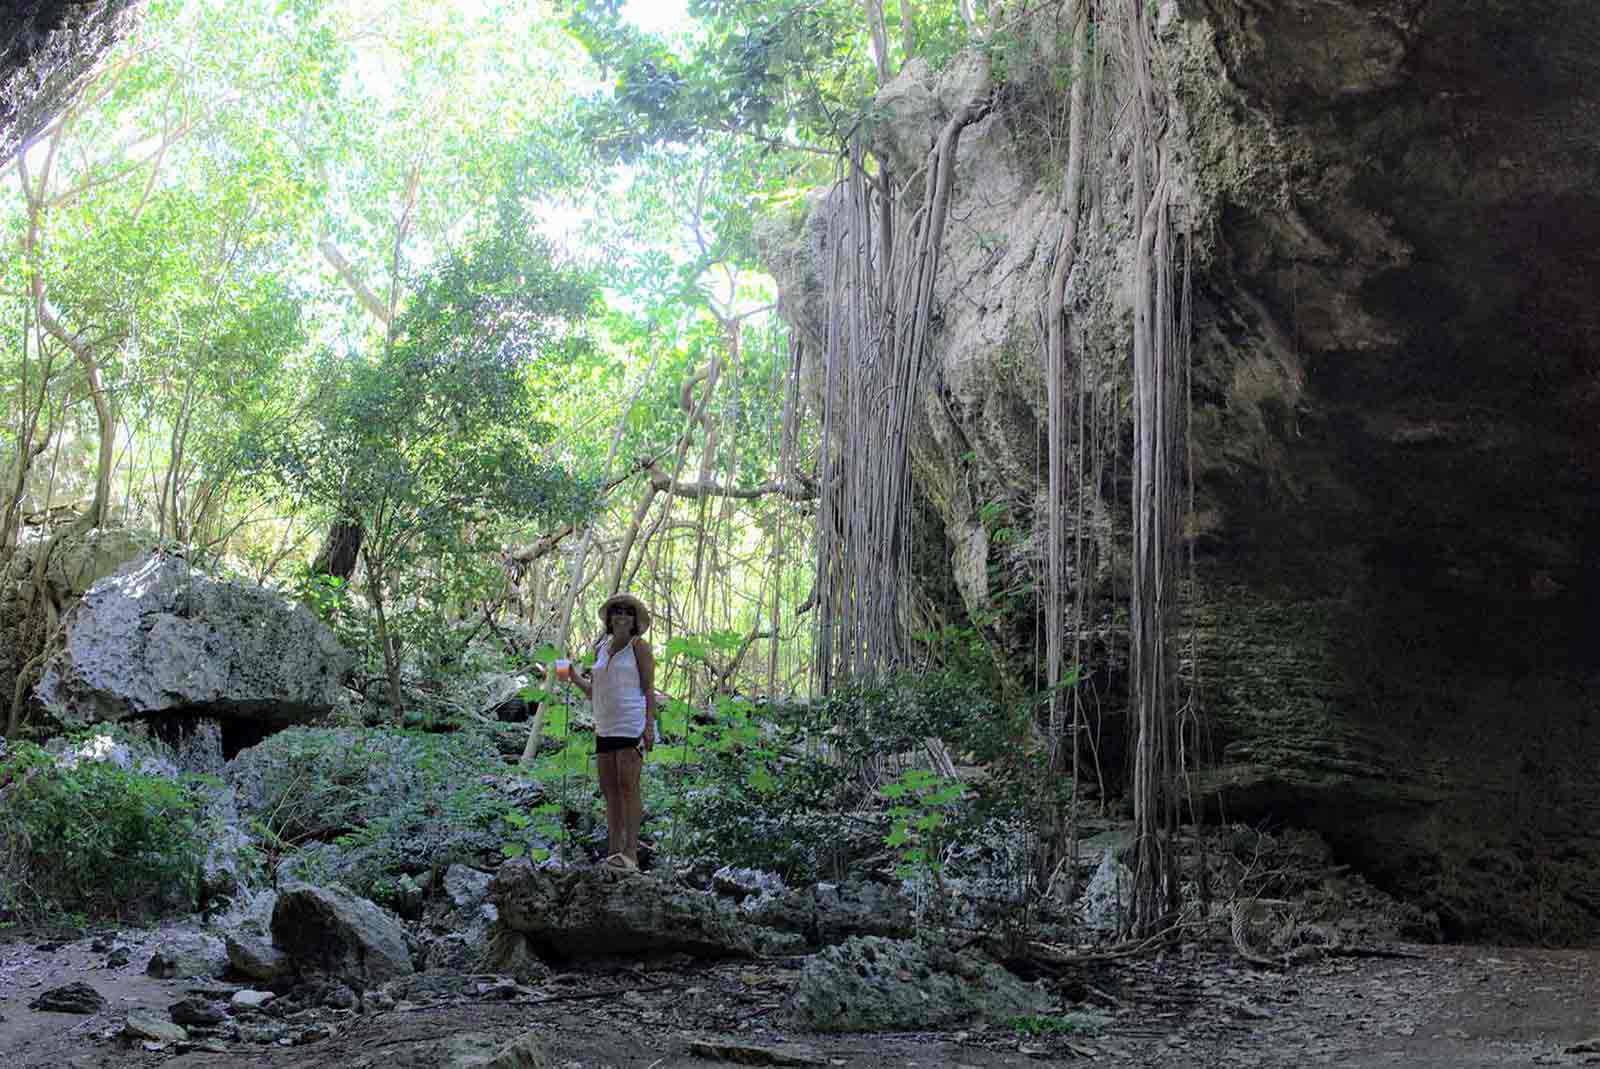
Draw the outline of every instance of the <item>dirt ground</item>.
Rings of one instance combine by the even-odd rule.
[[[143,973],[150,954],[127,932],[135,948],[127,965],[108,969],[87,938],[57,947],[15,939],[0,945],[0,1065],[57,1069],[141,1066],[181,1069],[433,1066],[446,1063],[441,1043],[476,1043],[481,1050],[531,1033],[551,1066],[563,1069],[669,1069],[730,1064],[695,1050],[699,1040],[734,1040],[787,1053],[765,1063],[844,1067],[989,1067],[1092,1062],[1120,1066],[1410,1066],[1442,1069],[1600,1063],[1600,952],[1475,947],[1401,946],[1396,957],[1331,958],[1279,971],[1251,966],[1229,955],[1192,951],[1086,966],[1049,981],[1060,995],[1061,1017],[948,1032],[830,1036],[798,1033],[784,1027],[783,1006],[800,962],[638,963],[560,975],[534,989],[466,977],[441,997],[426,995],[378,1011],[307,1011],[326,1038],[308,1040],[305,1030],[267,1046],[212,1040],[207,1050],[179,1042],[154,1051],[118,1035],[129,1010],[150,1009],[162,1016],[195,982],[154,980]],[[107,1009],[87,1017],[29,1010],[38,992],[75,980],[85,980],[107,999]]]

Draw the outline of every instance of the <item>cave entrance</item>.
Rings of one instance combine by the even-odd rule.
[[[144,718],[151,735],[171,750],[186,771],[221,773],[221,766],[234,759],[242,750],[255,745],[289,725],[273,724],[254,717],[219,716],[210,710],[180,711],[168,712]]]

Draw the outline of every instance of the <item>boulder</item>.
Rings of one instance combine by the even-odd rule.
[[[215,580],[191,569],[182,558],[157,554],[95,583],[66,617],[64,647],[47,662],[35,693],[40,704],[67,726],[168,713],[264,721],[279,726],[331,712],[342,698],[341,681],[352,660],[330,629],[307,610],[264,588]]]
[[[1133,873],[1118,860],[1116,850],[1107,846],[1078,904],[1078,916],[1085,927],[1091,931],[1107,934],[1120,931],[1131,910],[1132,900]]]
[[[489,892],[491,874],[457,863],[447,867],[442,880],[445,895],[454,910],[474,912],[486,906],[492,909]]]
[[[798,1025],[820,1032],[885,1031],[938,1028],[975,1020],[995,1021],[1038,1013],[1047,1008],[1051,998],[1038,988],[1024,983],[991,961],[935,945],[865,936],[827,949],[809,959],[803,968],[790,1001],[790,1011]]]
[[[46,573],[52,594],[64,602],[82,596],[98,582],[123,570],[131,564],[148,559],[160,542],[151,531],[115,527],[93,528],[79,536],[62,540],[51,554]],[[28,555],[30,567],[34,562],[34,553]]]
[[[271,928],[273,943],[287,953],[302,974],[322,975],[344,982],[359,991],[414,971],[400,922],[370,901],[343,892],[307,884],[294,884],[280,891],[272,913]]]
[[[640,873],[618,876],[604,870],[542,865],[520,858],[503,863],[489,887],[498,915],[496,933],[521,933],[537,954],[565,959],[683,952],[699,958],[740,958],[794,947],[799,938],[784,938],[742,920],[728,902],[712,893],[697,891]]]
[[[80,981],[47,990],[29,1003],[29,1008],[43,1012],[53,1012],[89,1015],[100,1012],[106,1007],[105,998],[88,984]]]
[[[227,1015],[221,1006],[204,997],[194,996],[177,1001],[169,1006],[168,1013],[173,1022],[179,1025],[208,1027],[221,1024]]]
[[[220,937],[199,931],[177,931],[163,936],[153,949],[152,956],[146,968],[146,974],[160,979],[219,978],[226,972],[229,960],[225,944]]]
[[[294,975],[294,961],[289,955],[272,945],[269,940],[249,925],[227,933],[227,963],[241,976],[267,985],[278,979],[286,979]]]

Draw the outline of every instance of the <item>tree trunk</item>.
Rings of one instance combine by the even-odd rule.
[[[350,579],[360,558],[364,537],[364,530],[359,521],[343,518],[332,522],[312,565],[312,573],[332,576],[345,580]]]
[[[891,76],[891,66],[888,51],[888,38],[882,0],[864,0],[866,15],[869,27],[876,64],[878,82],[880,86],[887,84]]]
[[[375,570],[370,553],[363,552],[362,556],[365,563],[368,583],[368,594],[373,608],[375,625],[383,656],[391,706],[397,720],[403,717],[403,699],[400,673],[399,654],[386,618],[382,573]]]

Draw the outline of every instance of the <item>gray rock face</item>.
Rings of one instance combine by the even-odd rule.
[[[537,953],[568,959],[679,952],[705,958],[738,958],[797,944],[797,938],[787,940],[741,920],[728,902],[710,893],[695,891],[641,874],[617,877],[600,870],[535,866],[523,858],[505,862],[489,886],[499,916],[497,931],[522,934]]]
[[[298,883],[280,891],[271,919],[272,941],[292,958],[301,973],[330,976],[360,991],[414,971],[399,922],[370,901],[330,889]]]
[[[180,558],[155,555],[94,584],[67,617],[64,648],[48,661],[35,694],[44,708],[63,723],[80,724],[168,712],[262,719],[284,725],[332,710],[342,698],[341,680],[351,661],[330,630],[306,610],[267,590],[214,580],[195,572]]]
[[[0,157],[9,158],[70,103],[73,91],[95,66],[98,59],[131,29],[138,6],[128,0],[95,0],[89,3],[62,6],[32,5],[9,8],[5,22],[0,27]]]
[[[1049,1006],[1050,998],[1037,988],[1022,982],[991,961],[915,942],[864,937],[832,947],[809,959],[802,971],[789,1006],[798,1025],[822,1032],[876,1031],[942,1027],[976,1019],[994,1020],[1037,1013]]]
[[[1211,688],[1203,703],[1220,745],[1195,789],[1236,820],[1305,823],[1378,884],[1438,912],[1448,934],[1591,941],[1600,930],[1600,895],[1589,875],[1600,861],[1600,740],[1592,695],[1600,680],[1600,646],[1587,639],[1600,581],[1593,548],[1600,465],[1591,463],[1600,416],[1591,256],[1600,205],[1584,118],[1600,106],[1600,65],[1584,0],[1550,0],[1533,20],[1504,4],[1351,3],[1346,0],[1167,2],[1155,41],[1167,115],[1162,156],[1173,188],[1177,276],[1192,272],[1192,360],[1185,423],[1196,504],[1184,524],[1198,582],[1184,613]],[[1002,105],[962,134],[923,378],[915,386],[912,447],[917,500],[942,526],[950,557],[924,590],[974,621],[996,613],[992,642],[1019,669],[1037,666],[1034,599],[998,596],[1039,572],[1049,515],[1069,516],[1068,601],[1082,592],[1091,603],[1068,627],[1093,648],[1084,663],[1106,707],[1110,750],[1124,747],[1120,664],[1129,646],[1110,591],[1127,588],[1128,484],[1104,458],[1127,439],[1135,217],[1127,157],[1092,143],[1065,302],[1067,408],[1086,417],[1066,434],[1067,470],[1088,473],[1053,502],[1039,473],[1048,424],[1040,315],[1062,232],[1063,61],[1058,26],[1017,28],[1034,68],[1008,59]],[[805,342],[813,395],[826,346],[825,237],[846,198],[823,191],[804,220],[774,219],[758,233],[794,330]],[[983,79],[954,63],[936,76],[912,63],[878,95],[873,149],[893,172],[910,177],[939,125]],[[1104,102],[1089,127],[1128,112],[1130,74],[1114,56],[1094,75]],[[1012,535],[998,540],[984,510],[1001,510]]]

